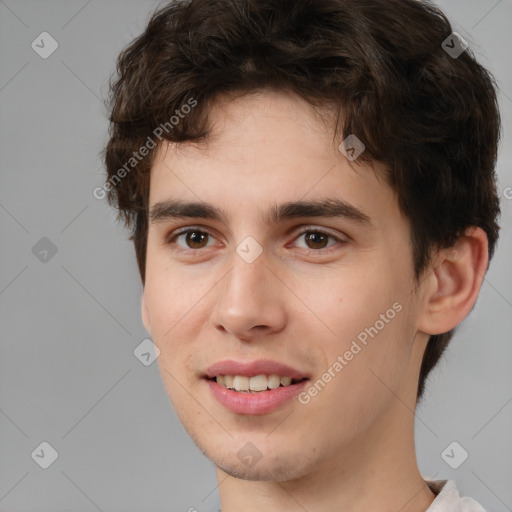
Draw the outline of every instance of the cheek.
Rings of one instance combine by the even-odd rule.
[[[168,336],[178,328],[181,322],[187,318],[194,309],[194,305],[198,304],[208,291],[207,282],[200,276],[189,275],[181,269],[177,268],[167,261],[164,254],[154,254],[148,250],[146,281],[144,293],[146,305],[150,315],[154,334],[159,340]]]
[[[308,412],[304,420],[310,423],[308,428],[318,429],[318,424],[326,424],[327,428],[323,435],[330,439],[332,443],[349,442],[350,438],[358,433],[366,430],[378,417],[386,412],[399,394],[404,379],[407,373],[408,352],[399,341],[404,324],[404,318],[399,316],[405,314],[403,309],[394,319],[376,334],[368,329],[371,334],[355,325],[349,326],[355,336],[341,334],[336,342],[326,343],[323,347],[327,357],[325,371],[312,385],[319,389],[310,393],[315,395],[305,407]],[[366,344],[361,342],[356,335],[362,332],[366,335]],[[340,331],[349,323],[340,318],[339,327]],[[341,430],[344,434],[340,437]]]
[[[158,361],[161,366],[161,372],[165,379],[165,369],[183,383],[187,381],[190,385],[194,368],[189,368],[188,359],[197,349],[195,341],[199,339],[207,317],[207,311],[210,306],[208,293],[215,284],[214,280],[206,279],[200,275],[192,276],[183,271],[164,264],[154,265],[147,275],[144,293],[151,324],[151,330],[153,341],[160,351]],[[166,376],[166,384],[168,391],[179,384],[173,383],[172,377]]]
[[[325,372],[329,369],[339,377],[332,379],[337,382],[331,388],[338,388],[340,394],[332,396],[333,403],[347,401],[357,408],[361,404],[371,402],[383,393],[388,393],[385,384],[394,389],[399,386],[407,367],[412,337],[407,288],[404,278],[393,274],[388,267],[370,273],[363,268],[337,273],[336,279],[318,283],[302,292],[310,298],[319,319],[311,315],[311,324],[316,323],[321,329],[323,342],[317,346],[323,353],[326,365]],[[342,397],[343,389],[350,390],[350,396]]]
[[[309,279],[301,289],[298,295],[306,298],[305,302],[315,314],[318,321],[319,327],[323,327],[323,332],[330,333],[334,344],[348,342],[359,334],[373,327],[376,322],[379,331],[387,330],[394,317],[398,315],[392,305],[400,299],[400,294],[389,276],[389,270],[370,273],[371,265],[365,265],[360,268],[341,268],[313,281]],[[385,325],[380,318],[381,313],[385,315],[384,321],[389,320]],[[325,327],[330,327],[328,332]]]

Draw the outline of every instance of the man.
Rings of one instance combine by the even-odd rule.
[[[143,285],[142,319],[160,352],[158,363],[167,393],[183,425],[203,453],[216,465],[222,512],[271,510],[304,511],[483,511],[471,498],[460,498],[454,481],[425,482],[418,469],[414,443],[414,411],[428,377],[455,330],[475,303],[497,239],[499,210],[494,171],[500,127],[493,77],[474,60],[464,40],[454,32],[444,14],[430,4],[414,0],[304,0],[291,3],[274,0],[194,0],[169,3],[153,14],[144,33],[131,43],[118,58],[118,79],[112,84],[110,139],[105,151],[108,199],[131,230]]]

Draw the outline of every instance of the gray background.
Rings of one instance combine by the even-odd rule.
[[[84,511],[158,511],[217,510],[218,496],[213,466],[189,439],[170,406],[155,364],[145,367],[132,352],[148,336],[140,319],[141,287],[132,244],[105,201],[93,198],[92,191],[104,181],[100,152],[107,139],[106,113],[102,103],[118,52],[142,30],[157,2],[150,0],[101,0],[42,1],[8,0],[0,3],[0,234],[0,510],[5,512]],[[510,64],[512,0],[449,0],[440,2],[459,33],[467,39],[476,55],[497,77],[504,132],[498,168],[502,201],[502,230],[498,248],[474,311],[455,337],[446,356],[432,376],[416,421],[418,462],[424,477],[455,479],[462,493],[472,496],[493,512],[512,510],[512,343],[512,279],[510,261],[512,250],[512,188],[511,165],[512,69]],[[60,46],[48,59],[42,59],[30,46],[41,32],[48,31]],[[30,456],[43,440],[51,444],[60,455],[48,469],[42,469]],[[458,469],[451,469],[440,455],[455,440],[470,454]],[[58,250],[41,262],[32,249],[45,236]]]

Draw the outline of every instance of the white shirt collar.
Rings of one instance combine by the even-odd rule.
[[[486,512],[484,508],[474,499],[467,497],[460,497],[459,493],[453,480],[447,480],[443,486],[443,481],[426,481],[434,486],[442,489],[441,490],[434,500],[426,512]]]

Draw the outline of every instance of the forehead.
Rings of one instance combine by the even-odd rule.
[[[364,164],[349,161],[338,149],[339,142],[333,139],[333,126],[308,103],[297,96],[281,92],[269,91],[218,102],[208,112],[210,134],[206,141],[162,144],[157,150],[151,171],[150,194],[150,205],[170,199],[177,199],[218,204],[224,209],[233,209],[241,213],[251,205],[261,208],[266,205],[302,200],[322,200],[326,198],[339,198],[365,211],[363,204],[394,201],[393,192],[382,178],[384,169],[378,163]]]

